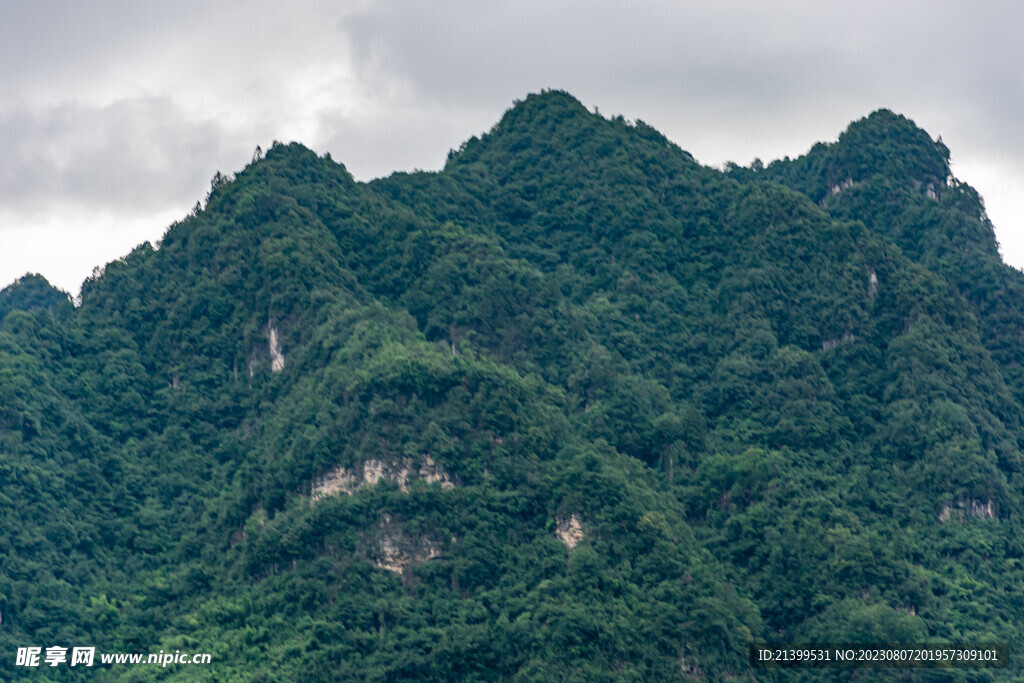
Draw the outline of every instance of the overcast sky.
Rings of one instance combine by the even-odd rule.
[[[214,171],[233,172],[244,166],[257,145],[296,140],[345,164],[357,179],[365,180],[399,170],[440,169],[449,149],[490,128],[514,100],[547,87],[568,90],[589,107],[649,123],[708,165],[801,155],[816,141],[833,141],[849,122],[883,106],[907,115],[951,148],[954,173],[981,191],[1007,263],[1024,267],[1024,40],[1024,3],[1014,2],[791,2],[557,1],[491,3],[467,0],[399,1],[181,1],[170,3],[104,0],[0,0],[0,287],[29,271],[75,294],[94,267],[123,255],[145,240],[155,241],[205,195]]]

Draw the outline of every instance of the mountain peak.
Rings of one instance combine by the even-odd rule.
[[[53,314],[71,305],[71,299],[69,294],[51,285],[41,274],[26,274],[0,291],[0,322],[13,310],[30,311],[41,309],[48,310]]]
[[[678,148],[660,133],[641,121],[630,122],[620,115],[605,117],[595,110],[591,112],[577,99],[565,91],[549,90],[531,94],[522,100],[516,100],[492,129],[480,137],[473,137],[449,155],[449,164],[466,165],[482,162],[493,169],[502,169],[496,175],[503,183],[511,176],[544,168],[547,175],[553,166],[569,166],[576,173],[597,172],[601,169],[619,165],[634,166],[641,157],[650,161],[655,157],[671,156],[672,160],[658,159],[658,165],[687,166],[695,163],[692,156]]]
[[[816,143],[807,154],[796,159],[773,162],[769,167],[772,178],[805,193],[817,202],[852,185],[879,176],[902,185],[913,185],[916,189],[931,192],[946,184],[951,174],[949,164],[949,149],[939,140],[933,140],[929,133],[901,114],[882,108],[850,124],[834,143]]]
[[[829,180],[838,183],[848,178],[857,182],[876,174],[928,184],[944,184],[949,174],[949,150],[942,142],[933,140],[929,134],[909,119],[888,109],[879,109],[868,116],[850,124],[831,148],[832,158],[828,170]]]
[[[516,153],[534,146],[537,142],[559,138],[560,134],[570,128],[585,129],[591,121],[600,118],[589,112],[581,102],[567,92],[558,90],[549,90],[528,94],[524,100],[516,100],[492,129],[479,138],[474,137],[466,141],[457,152],[451,154],[448,161],[459,160],[465,162],[475,162],[487,149],[499,154]]]
[[[566,91],[555,89],[551,90],[542,90],[537,93],[530,93],[522,100],[515,100],[512,107],[506,112],[506,116],[511,114],[522,115],[534,115],[546,111],[552,112],[560,110],[565,113],[575,112],[584,114],[588,113],[586,107],[576,98]]]

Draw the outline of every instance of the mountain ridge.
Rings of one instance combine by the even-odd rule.
[[[566,92],[527,95],[488,132],[453,151],[443,169],[357,183],[342,165],[297,144],[277,144],[232,178],[216,175],[204,206],[85,282],[79,306],[56,314],[5,288],[9,311],[0,324],[0,457],[6,554],[0,565],[4,643],[96,642],[107,650],[212,650],[213,667],[169,670],[169,679],[507,678],[567,679],[751,677],[746,647],[755,640],[810,642],[1020,641],[1024,630],[1015,606],[1024,588],[1021,447],[1024,442],[1024,376],[1014,370],[1020,342],[1021,276],[1002,264],[976,192],[948,177],[948,150],[903,117],[881,109],[799,159],[723,171],[707,168],[645,124],[592,114]],[[4,661],[6,676],[25,673]]]

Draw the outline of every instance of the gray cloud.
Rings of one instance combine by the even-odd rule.
[[[1024,53],[1016,33],[1024,21],[1024,5],[1006,0],[981,4],[871,0],[843,5],[799,1],[693,3],[661,0],[615,3],[605,0],[523,1],[516,3],[303,0],[141,3],[128,0],[0,2],[0,233],[5,243],[0,280],[11,280],[41,226],[89,225],[89,244],[105,242],[103,253],[123,253],[202,197],[215,170],[230,172],[243,165],[256,144],[294,140],[331,153],[361,179],[414,168],[440,168],[448,149],[491,126],[514,99],[544,88],[563,88],[606,113],[644,119],[708,164],[801,154],[817,140],[834,139],[849,122],[881,106],[900,111],[948,143],[956,163],[986,197],[994,220],[1013,263],[1024,264],[1024,242],[1009,238],[1024,221],[1024,203],[1017,188],[1024,179],[1024,131],[1017,121],[1024,108]]]
[[[21,109],[0,114],[0,148],[5,156],[0,172],[0,201],[8,213],[30,215],[45,211],[55,200],[85,210],[115,208],[130,214],[163,209],[172,204],[186,205],[204,186],[196,181],[208,174],[225,155],[225,131],[213,121],[190,121],[169,100],[151,98],[120,101],[102,108],[65,104],[38,110]]]
[[[1010,2],[989,4],[858,2],[842,7],[829,3],[671,3],[524,2],[500,5],[459,0],[442,5],[406,1],[374,6],[342,23],[359,66],[382,80],[401,80],[424,102],[451,107],[500,107],[511,98],[544,87],[563,87],[614,112],[651,119],[656,111],[665,120],[717,121],[713,135],[726,136],[746,128],[788,136],[824,119],[832,137],[851,119],[885,105],[953,130],[969,126],[1002,133],[980,138],[993,146],[1004,146],[1017,112],[1007,100],[1022,92],[1018,27],[1024,24],[1024,6]]]

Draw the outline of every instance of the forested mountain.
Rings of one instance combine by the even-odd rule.
[[[754,680],[746,658],[750,642],[1009,642],[1012,652],[1024,647],[1024,462],[1024,275],[1004,265],[978,193],[950,175],[948,149],[901,115],[879,110],[798,159],[719,170],[703,166],[647,124],[592,114],[565,92],[545,92],[516,103],[490,132],[451,151],[444,169],[357,183],[341,164],[296,144],[277,144],[231,179],[217,173],[204,206],[86,281],[76,303],[33,275],[0,291],[0,674],[13,680],[55,672],[15,666],[17,647],[95,645],[104,652],[210,652],[210,666],[61,668],[59,676],[143,680]],[[1016,659],[1010,670],[886,671],[878,679],[999,680],[1024,676]],[[761,680],[875,679],[871,672],[757,671]]]

